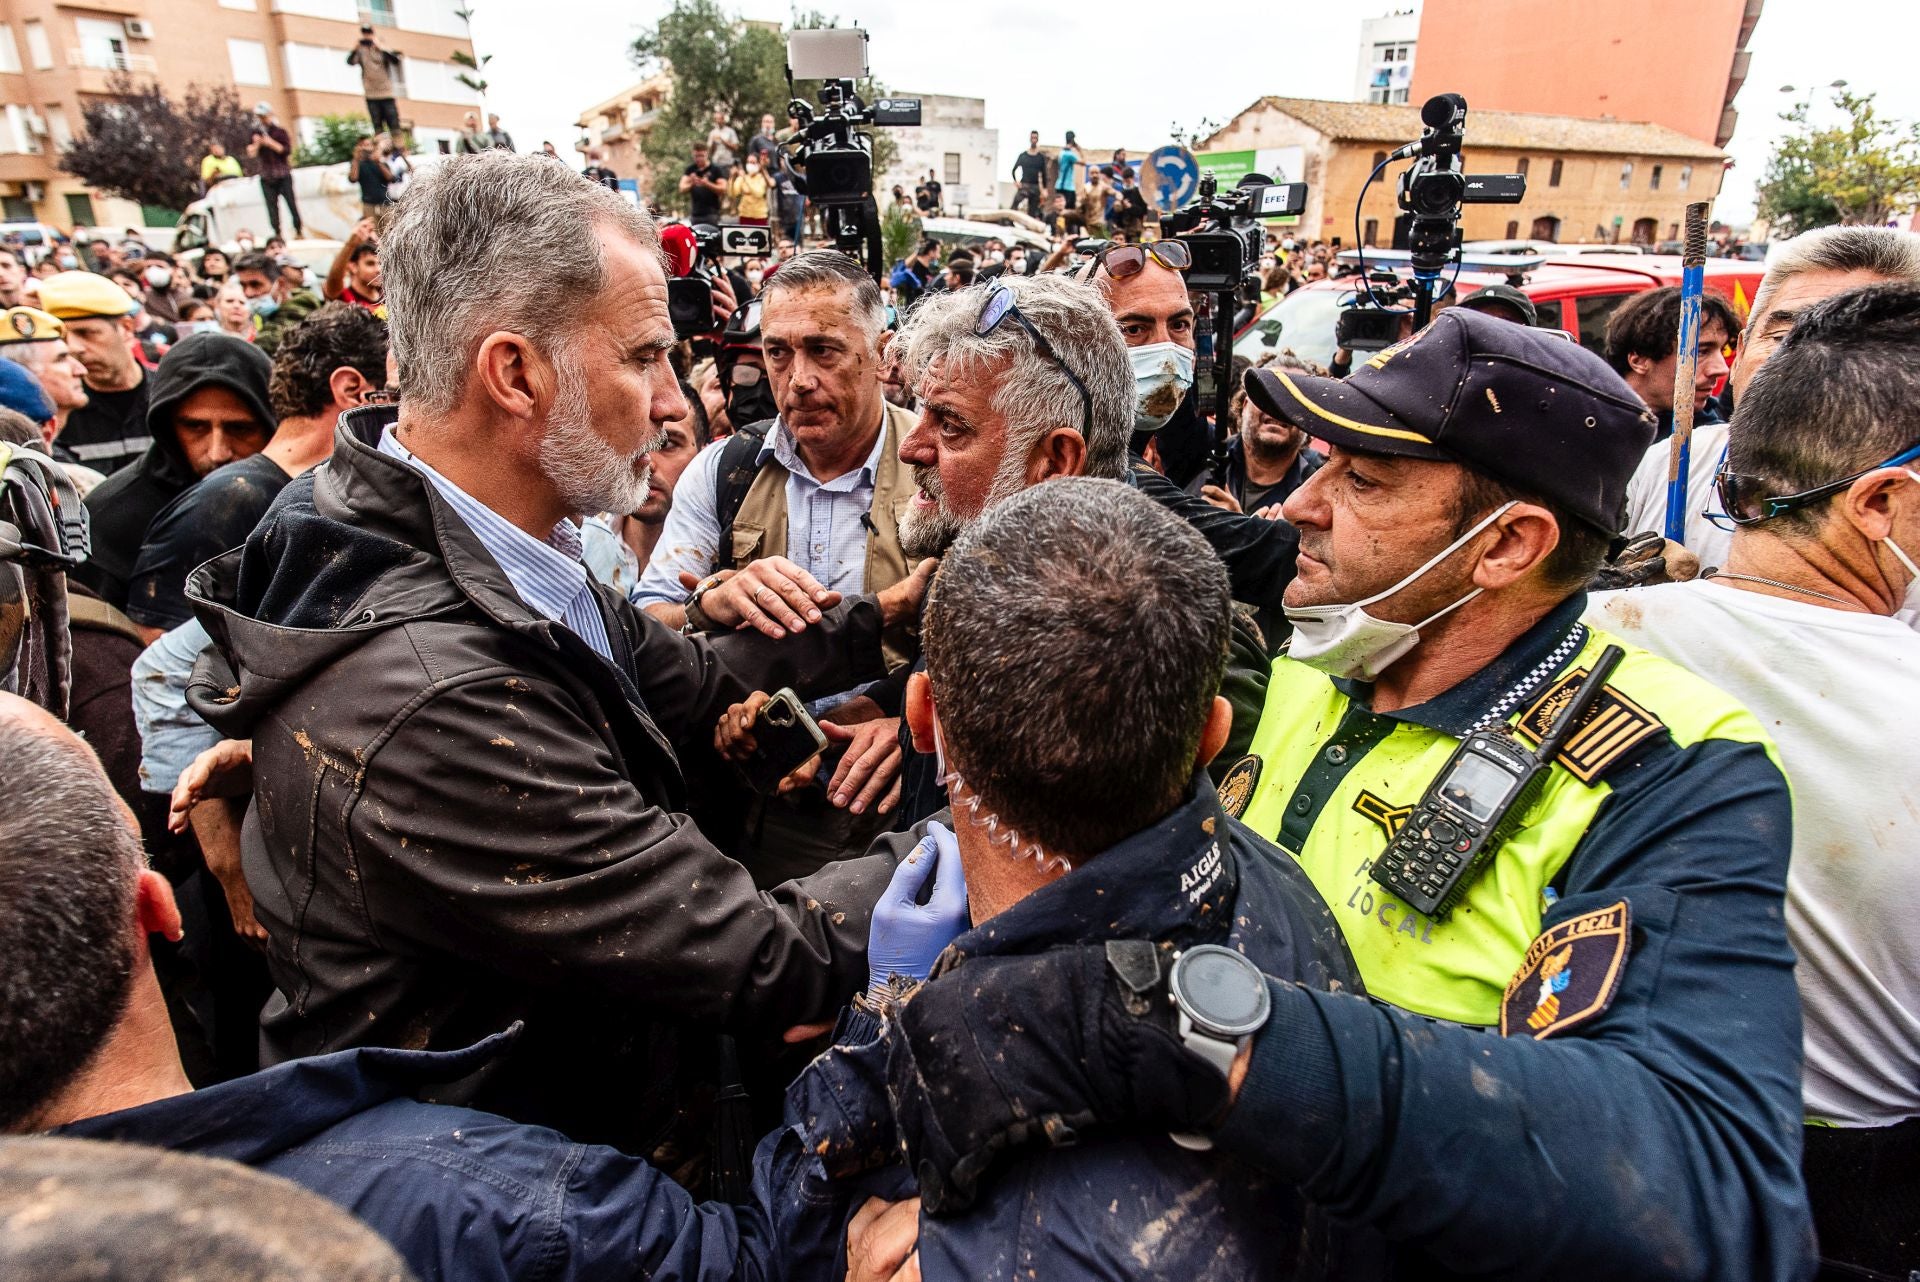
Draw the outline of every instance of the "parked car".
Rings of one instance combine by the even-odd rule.
[[[1537,309],[1539,326],[1565,330],[1590,351],[1601,352],[1607,319],[1625,299],[1638,292],[1681,283],[1681,259],[1673,254],[1595,254],[1553,259],[1502,255],[1489,258],[1463,258],[1459,274],[1447,273],[1462,298],[1495,283],[1510,283],[1528,295]],[[1238,333],[1234,353],[1256,360],[1268,352],[1289,349],[1307,361],[1329,366],[1336,351],[1335,328],[1339,311],[1354,304],[1362,284],[1357,275],[1344,275],[1305,285],[1287,294]],[[1706,286],[1728,298],[1743,315],[1763,275],[1762,264],[1736,259],[1708,259],[1705,265]],[[1368,250],[1365,254],[1368,270],[1390,269],[1403,280],[1410,276],[1406,252]],[[1339,263],[1358,272],[1359,254],[1350,250],[1339,255]]]
[[[66,235],[50,225],[35,221],[8,221],[0,224],[0,244],[19,249],[25,256],[29,265],[35,264],[69,240]]]

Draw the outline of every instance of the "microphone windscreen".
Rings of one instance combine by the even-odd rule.
[[[698,248],[691,228],[685,224],[673,223],[661,228],[661,239],[667,259],[669,274],[676,277],[687,276],[691,271]]]

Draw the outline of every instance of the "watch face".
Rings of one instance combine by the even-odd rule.
[[[1269,1013],[1270,1000],[1265,981],[1254,964],[1240,954],[1217,946],[1207,945],[1188,950],[1178,960],[1170,978],[1172,990],[1189,1017],[1208,1031],[1226,1036],[1238,1036],[1259,1029]]]

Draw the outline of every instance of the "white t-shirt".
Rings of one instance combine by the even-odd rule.
[[[1805,1019],[1804,1107],[1808,1117],[1849,1127],[1884,1126],[1920,1114],[1920,836],[1920,771],[1908,746],[1920,714],[1920,633],[1894,619],[1760,594],[1709,580],[1595,594],[1584,617],[1591,624],[1686,667],[1745,704],[1773,737],[1793,791],[1794,837],[1788,881],[1787,918]]]
[[[1703,513],[1720,508],[1714,488],[1714,478],[1727,446],[1729,428],[1723,423],[1696,425],[1689,444],[1686,520],[1683,544],[1699,558],[1703,569],[1726,565],[1733,532],[1721,529],[1705,519]],[[1627,494],[1627,517],[1621,533],[1631,535],[1649,531],[1665,533],[1670,443],[1663,440],[1652,445],[1630,478]]]

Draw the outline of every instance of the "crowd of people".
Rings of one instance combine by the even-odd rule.
[[[490,130],[370,210],[323,278],[270,242],[171,258],[101,243],[98,261],[0,261],[0,1028],[0,1213],[0,1272],[146,1277],[154,1260],[199,1259],[213,1276],[834,1278],[1905,1278],[1920,1262],[1920,971],[1905,910],[1920,821],[1895,722],[1920,698],[1919,236],[1863,227],[1807,232],[1780,250],[1746,313],[1710,294],[1701,314],[1684,537],[1663,541],[1681,297],[1651,289],[1616,311],[1602,357],[1544,328],[1514,290],[1443,300],[1425,329],[1330,370],[1283,351],[1237,368],[1223,423],[1201,397],[1187,246],[1130,217],[1137,175],[1033,140],[1014,172],[1027,211],[1079,210],[1045,250],[1012,236],[970,251],[927,237],[877,281],[794,212],[771,116],[749,138],[720,111],[678,182],[690,221],[775,228],[772,254],[705,268],[715,325],[675,328],[671,284],[694,277],[690,233]],[[1256,269],[1276,293],[1334,269],[1330,245],[1280,240]],[[906,200],[940,211],[934,175]]]

